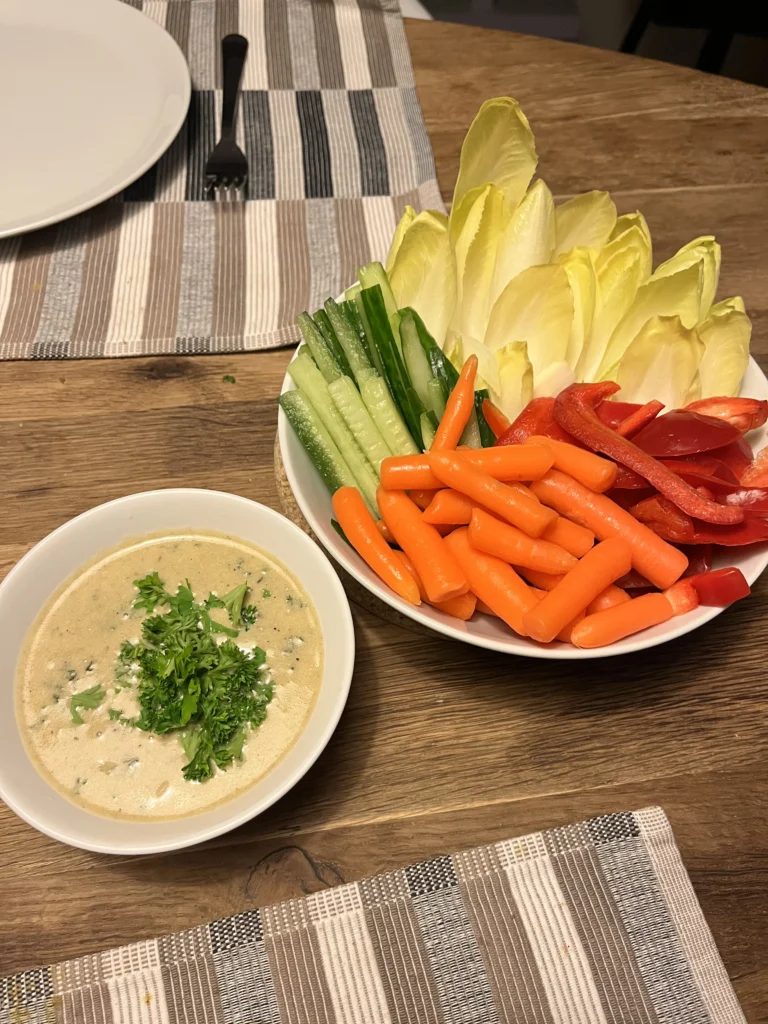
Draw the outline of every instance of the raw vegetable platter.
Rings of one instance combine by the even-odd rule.
[[[530,128],[514,100],[485,103],[466,138],[451,217],[407,211],[394,237],[387,264],[361,268],[358,285],[298,323],[305,342],[293,358],[280,398],[279,438],[285,470],[300,509],[319,539],[354,578],[389,605],[440,633],[490,649],[544,658],[593,658],[639,650],[679,636],[710,620],[728,604],[743,597],[768,562],[768,451],[765,447],[768,382],[748,353],[751,325],[740,297],[714,303],[721,253],[712,235],[697,239],[652,271],[650,234],[640,213],[618,217],[608,193],[589,193],[555,208],[543,181],[528,187],[536,162]]]

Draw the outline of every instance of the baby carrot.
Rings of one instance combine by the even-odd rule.
[[[532,638],[542,642],[550,642],[611,583],[628,571],[631,564],[631,550],[623,540],[612,538],[599,544],[589,551],[536,606],[526,613],[523,619],[523,627]]]
[[[435,492],[433,498],[423,513],[423,520],[434,525],[465,525],[470,522],[475,505],[467,496],[449,488],[444,488]]]
[[[553,455],[541,447],[519,445],[494,447],[483,449],[462,449],[462,456],[493,478],[505,481],[528,481],[541,478],[553,464]],[[430,467],[428,454],[405,456],[390,456],[381,461],[381,485],[389,490],[432,489],[442,486]]]
[[[631,599],[628,593],[624,590],[612,584],[607,587],[588,605],[586,610],[587,614],[591,614],[602,611],[619,604],[625,603]]]
[[[460,528],[449,535],[444,541],[467,575],[473,593],[492,609],[494,613],[519,634],[524,635],[522,623],[525,612],[536,604],[537,599],[530,589],[511,567],[502,560],[478,551],[470,545],[467,528]]]
[[[469,586],[466,576],[435,527],[423,522],[421,512],[411,499],[403,492],[386,490],[380,487],[377,493],[377,499],[382,517],[398,543],[415,567],[431,603],[442,601],[467,593]]]
[[[417,605],[421,604],[418,587],[403,565],[399,555],[390,548],[382,536],[365,504],[363,497],[356,487],[346,486],[336,490],[332,498],[333,509],[337,520],[349,542],[377,575],[400,596],[411,603]]]
[[[482,403],[482,411],[487,423],[496,438],[500,437],[511,425],[510,421],[507,417],[496,405],[486,398]]]
[[[380,534],[389,545],[394,545],[395,541],[393,536],[386,525],[383,520],[377,520],[376,526]]]
[[[673,614],[671,605],[662,593],[650,593],[587,616],[573,629],[570,642],[581,648],[594,648],[608,645],[617,641],[624,637],[668,620]]]
[[[551,439],[545,436],[533,435],[525,439],[524,444],[535,444],[546,448],[551,451],[554,457],[554,468],[567,473],[594,491],[602,493],[614,485],[617,473],[616,463],[563,441]]]
[[[435,491],[431,489],[421,489],[417,488],[409,490],[409,495],[416,505],[423,510],[427,508],[434,497]]]
[[[559,545],[575,557],[580,558],[594,545],[595,537],[591,531],[564,517],[560,516],[542,533],[542,539]]]
[[[502,517],[532,537],[539,537],[556,518],[555,514],[540,503],[529,498],[524,494],[494,479],[468,461],[463,454],[440,451],[429,453],[430,465],[436,476],[446,485],[460,491],[491,512]]]
[[[477,355],[471,355],[464,363],[458,380],[449,396],[430,450],[447,449],[455,449],[474,409],[474,387],[478,364]]]
[[[522,566],[553,574],[567,573],[576,563],[576,559],[562,548],[555,544],[541,539],[533,539],[515,527],[503,522],[481,509],[475,508],[469,528],[469,539],[473,547],[500,558],[516,566]]]
[[[518,571],[532,587],[545,591],[553,590],[563,577],[561,574],[555,575],[546,573],[520,566]]]
[[[405,554],[400,553],[400,557],[417,584],[422,601],[430,604],[438,610],[464,621],[468,620],[474,613],[477,602],[475,595],[469,591],[465,594],[440,602],[430,603],[421,580],[412,564]]]
[[[488,605],[484,602],[478,598],[476,605],[476,611],[480,613],[485,614],[491,617],[498,617],[495,611]]]
[[[574,628],[585,618],[585,612],[582,611],[572,620],[557,634],[556,639],[567,643],[571,643]]]
[[[595,493],[568,475],[553,469],[530,487],[543,503],[557,510],[560,514],[593,531],[600,540],[618,536],[629,545],[632,551],[632,566],[659,589],[667,589],[681,576],[687,566],[687,558],[681,551],[664,541],[605,495]]]

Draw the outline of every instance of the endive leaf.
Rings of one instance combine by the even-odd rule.
[[[497,351],[513,341],[527,341],[528,353],[535,379],[549,364],[565,360],[573,315],[573,301],[566,271],[556,264],[528,268],[509,283],[493,305],[483,341],[491,351]]]
[[[498,369],[499,389],[492,389],[492,399],[510,420],[515,420],[533,396],[533,381],[534,377],[525,342],[514,342],[504,346],[495,353]]]
[[[456,304],[456,275],[455,260],[449,237],[446,219],[430,211],[425,211],[417,215],[403,235],[389,274],[390,283],[399,308],[411,306],[419,313],[433,338],[441,348]]]
[[[499,239],[506,226],[508,217],[502,191],[494,185],[487,185],[474,201],[455,247],[457,278],[458,282],[456,308],[451,323],[451,332],[460,337],[482,338],[485,332],[490,306],[490,291],[494,270]]]
[[[646,277],[650,276],[652,265],[652,242],[650,232],[645,218],[639,210],[635,212],[619,216],[610,237],[609,242],[611,242],[618,238],[632,227],[636,227],[643,235],[646,243],[645,248],[647,251],[647,272]]]
[[[555,397],[563,390],[575,382],[575,375],[572,368],[565,360],[551,364],[535,377],[533,397]]]
[[[639,271],[642,284],[649,278],[652,266],[652,254],[650,237],[639,223],[635,223],[610,241],[598,254],[596,260],[596,265],[598,272],[608,264],[615,254],[629,250],[636,252],[640,261]]]
[[[491,183],[500,188],[511,211],[517,206],[529,185],[537,164],[537,157],[533,135],[528,121],[517,102],[509,97],[499,97],[484,102],[469,129],[462,145],[459,171],[451,208],[457,210],[462,197],[471,189]]]
[[[576,368],[577,381],[593,381],[604,358],[612,333],[634,301],[642,278],[642,261],[637,251],[632,247],[623,247],[610,260],[597,270],[595,308],[591,329],[584,342]]]
[[[406,233],[416,217],[416,210],[411,206],[407,204],[395,230],[387,257],[385,270],[390,274],[394,264],[396,256]]]
[[[744,312],[736,308],[727,309],[716,312],[717,307],[712,307],[709,317],[698,325],[697,329],[704,346],[704,351],[699,369],[701,381],[701,396],[705,398],[724,395],[733,396],[738,394],[741,382],[749,361],[749,349],[751,334],[751,321]]]
[[[513,214],[499,241],[491,293],[492,304],[509,281],[531,266],[549,263],[555,246],[555,212],[553,199],[550,190],[543,181],[538,180],[528,191]]]
[[[649,281],[640,287],[632,304],[614,330],[602,361],[599,373],[602,379],[605,370],[618,362],[644,325],[654,316],[668,317],[678,315],[685,329],[693,327],[698,320],[703,273],[702,262],[700,261],[669,276]]]
[[[743,313],[746,313],[745,305],[742,297],[736,296],[721,301],[710,308],[709,316],[719,315],[730,310],[736,310]]]
[[[656,399],[669,408],[679,408],[701,396],[701,385],[698,371],[705,347],[696,330],[686,328],[678,315],[664,316],[659,315],[649,319],[625,351],[621,359],[605,379],[614,379],[622,388],[616,397],[622,401],[644,403]]]
[[[703,273],[699,318],[704,319],[708,314],[716,292],[719,276],[721,260],[721,248],[713,235],[697,237],[684,246],[672,257],[658,267],[651,276],[651,280],[655,280],[669,275],[701,261]]]
[[[573,300],[574,312],[565,360],[575,370],[591,328],[595,310],[597,291],[597,281],[592,250],[582,247],[576,247],[560,257],[558,261],[563,267],[568,277]]]
[[[563,254],[578,246],[600,249],[606,244],[616,223],[616,207],[608,192],[592,191],[577,196],[558,206],[555,211],[556,233],[556,248],[555,255]]]
[[[486,385],[493,393],[498,393],[500,389],[499,366],[497,359],[497,355],[476,339],[472,337],[461,338],[461,355],[463,360],[474,354],[478,359],[478,368],[476,384],[476,391]]]

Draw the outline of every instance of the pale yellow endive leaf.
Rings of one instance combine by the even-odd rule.
[[[533,381],[534,377],[525,342],[514,342],[506,345],[497,351],[495,355],[498,366],[499,389],[491,391],[493,400],[511,421],[519,415],[533,396]]]
[[[699,324],[697,329],[704,346],[704,351],[699,369],[702,397],[736,396],[749,361],[749,350],[751,334],[751,320],[742,310],[732,308],[716,312],[713,306],[709,317]]]
[[[412,206],[407,205],[399,221],[392,239],[387,257],[385,269],[390,274],[398,251],[405,235],[408,229],[416,217],[416,211]]]
[[[418,312],[435,341],[442,347],[456,304],[456,273],[454,253],[450,244],[447,222],[444,217],[431,211],[425,211],[416,216],[403,236],[389,274],[390,283],[399,308],[410,306]]]
[[[651,280],[671,275],[682,269],[700,261],[703,272],[699,319],[704,319],[708,314],[716,293],[721,263],[721,248],[712,235],[696,238],[681,248],[674,256],[656,268],[652,275]]]
[[[567,274],[573,300],[574,312],[565,360],[575,370],[592,326],[596,303],[597,285],[593,250],[577,246],[559,257],[558,261]]]
[[[455,247],[457,282],[457,297],[455,310],[451,323],[451,331],[459,337],[483,338],[490,310],[490,291],[494,270],[499,239],[506,226],[507,220],[506,204],[500,189],[490,184],[478,196],[470,211]]]
[[[701,396],[701,386],[698,372],[705,347],[695,328],[685,328],[679,316],[653,316],[645,324],[606,379],[614,379],[622,388],[616,397],[623,401],[645,403],[655,399],[662,402],[669,409],[679,408]]]
[[[576,246],[587,247],[598,250],[607,243],[616,223],[616,207],[608,192],[592,191],[574,197],[555,208],[556,238],[556,246],[555,255],[560,255],[569,251]]]
[[[491,293],[491,304],[511,280],[529,267],[549,263],[554,250],[555,238],[554,204],[550,190],[543,181],[539,180],[528,191],[515,211],[499,241]]]
[[[593,381],[604,358],[612,333],[633,303],[642,279],[643,267],[641,257],[633,246],[622,248],[597,271],[595,309],[590,330],[584,341],[576,369],[577,381]]]
[[[596,255],[596,268],[599,273],[617,253],[629,250],[636,252],[640,261],[639,271],[641,276],[641,283],[647,281],[650,276],[652,264],[652,254],[650,236],[645,233],[640,223],[634,223],[613,239]]]

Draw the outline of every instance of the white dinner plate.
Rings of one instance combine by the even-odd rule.
[[[172,37],[146,14],[117,0],[0,0],[0,26],[0,238],[45,226],[86,210],[121,191],[153,165],[172,142],[186,117],[191,91],[190,77],[184,56]]]

